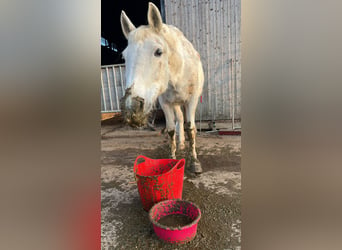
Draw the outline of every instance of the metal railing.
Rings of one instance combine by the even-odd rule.
[[[125,64],[117,64],[115,65],[107,65],[101,66],[101,113],[116,112],[120,112],[120,99],[124,96],[125,92],[125,84],[126,86],[125,77]]]

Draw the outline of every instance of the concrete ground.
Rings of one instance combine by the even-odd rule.
[[[198,157],[202,164],[203,172],[200,176],[195,177],[185,170],[183,189],[183,199],[196,203],[201,209],[202,217],[199,223],[196,237],[190,242],[183,245],[174,245],[162,242],[155,234],[148,218],[148,213],[143,210],[134,177],[133,166],[136,157],[141,154],[151,158],[168,158],[168,141],[166,136],[160,133],[162,126],[157,126],[157,131],[143,130],[136,130],[117,124],[102,125],[101,132],[102,137],[101,144],[102,149],[101,184],[101,201],[102,205],[101,218],[101,233],[102,249],[240,249],[241,241],[241,209],[240,205],[241,193],[241,156],[240,152],[241,146],[241,136],[222,136],[212,133],[203,133],[197,135],[197,147]],[[187,159],[186,154],[178,154],[176,158],[183,158]]]

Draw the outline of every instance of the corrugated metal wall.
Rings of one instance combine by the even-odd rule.
[[[174,25],[180,29],[200,53],[205,75],[205,82],[202,100],[203,102],[198,105],[196,116],[197,121],[200,117],[200,110],[202,113],[202,119],[207,120],[230,119],[240,119],[241,109],[241,79],[240,48],[241,0],[170,0],[164,2],[166,23]]]
[[[110,112],[120,112],[120,107],[119,103],[121,98],[124,96],[126,83],[125,82],[125,64],[118,64],[116,65],[107,65],[101,67],[101,113]]]

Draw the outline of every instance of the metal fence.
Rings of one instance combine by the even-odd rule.
[[[116,65],[109,65],[101,66],[101,113],[114,112],[120,112],[120,99],[124,96],[125,92],[125,84],[126,86],[125,77],[125,64],[118,64]]]

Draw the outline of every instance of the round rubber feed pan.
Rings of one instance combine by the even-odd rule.
[[[149,218],[153,225],[154,230],[157,236],[161,239],[167,242],[172,243],[185,243],[192,240],[196,236],[197,228],[198,223],[201,217],[201,212],[197,205],[191,202],[179,199],[172,199],[159,202],[152,207],[149,212]]]

